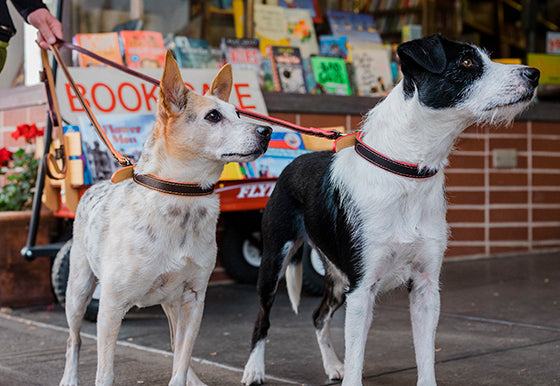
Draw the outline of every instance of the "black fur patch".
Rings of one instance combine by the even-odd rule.
[[[469,44],[447,40],[439,35],[434,35],[421,39],[415,40],[401,44],[398,49],[398,53],[401,63],[401,68],[404,76],[403,81],[403,88],[406,98],[411,98],[417,89],[420,102],[427,107],[436,108],[447,108],[454,107],[467,97],[468,93],[474,82],[484,74],[484,64],[478,50]]]
[[[311,153],[299,157],[290,164],[283,172],[277,183],[271,199],[275,204],[266,207],[265,217],[270,235],[264,235],[265,246],[269,239],[290,240],[290,233],[297,229],[296,233],[306,233],[314,245],[318,247],[337,268],[347,275],[350,283],[350,291],[355,288],[362,276],[361,265],[357,262],[361,257],[360,252],[361,236],[353,233],[349,226],[348,209],[353,203],[348,201],[344,203],[344,208],[340,204],[340,194],[331,184],[330,166],[332,161],[333,151]],[[281,230],[287,222],[292,222],[286,233]],[[359,222],[359,219],[352,219],[352,223]],[[281,243],[276,248],[280,248],[285,244]],[[277,223],[283,223],[282,228]]]

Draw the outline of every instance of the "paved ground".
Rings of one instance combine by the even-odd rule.
[[[436,342],[437,377],[439,385],[555,385],[560,383],[560,253],[554,253],[484,260],[445,263],[442,274],[442,309]],[[62,375],[67,334],[62,308],[50,307],[0,312],[0,386],[56,385]],[[194,366],[202,380],[211,385],[235,385],[240,383],[242,369],[249,352],[249,340],[257,308],[254,286],[240,285],[223,285],[209,288],[203,322],[194,352],[195,360]],[[292,314],[286,293],[282,290],[273,309],[266,360],[268,384],[298,384],[321,385],[330,384],[324,375],[311,322],[311,314],[320,299],[303,296],[299,316]],[[404,289],[384,296],[376,310],[373,326],[369,333],[364,370],[364,385],[411,385],[417,382],[406,294]],[[115,372],[117,385],[167,385],[171,371],[172,359],[170,351],[167,322],[161,310],[155,307],[129,313],[124,320],[119,336]],[[80,377],[81,385],[92,385],[95,377],[95,323],[84,322]],[[335,347],[339,355],[343,354],[343,312],[342,308],[333,320],[332,333]]]

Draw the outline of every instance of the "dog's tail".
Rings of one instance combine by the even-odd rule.
[[[302,276],[303,270],[301,261],[295,263],[291,263],[287,266],[285,275],[288,293],[292,308],[296,315],[298,313],[298,308],[300,300],[302,288]]]

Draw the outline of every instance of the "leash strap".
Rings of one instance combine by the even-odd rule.
[[[145,81],[153,84],[159,86],[160,82],[156,79],[115,62],[98,55],[93,52],[86,49],[63,40],[57,39],[55,46],[63,46],[69,49],[73,50],[90,57],[104,64],[120,70],[128,74],[139,78]]]
[[[334,140],[342,136],[342,133],[336,130],[325,130],[317,128],[311,127],[305,127],[294,124],[286,121],[261,114],[256,112],[243,109],[239,108],[236,108],[237,112],[242,115],[270,123],[282,126],[304,134],[320,137],[326,138],[327,139]]]
[[[45,88],[49,110],[49,117],[56,133],[56,138],[58,138],[58,148],[54,149],[54,154],[49,152],[44,155],[44,161],[46,166],[45,170],[49,178],[57,180],[61,180],[65,178],[67,171],[68,158],[65,151],[63,135],[62,122],[58,101],[55,90],[55,85],[53,72],[49,62],[47,52],[42,48],[41,55],[43,68],[42,75],[42,80],[45,84]],[[62,168],[59,164],[58,161],[62,161]]]
[[[335,151],[337,152],[345,148],[353,146],[355,150],[362,158],[378,167],[395,174],[410,178],[420,179],[432,177],[437,174],[438,170],[420,169],[417,165],[396,161],[378,152],[364,143],[361,139],[363,132],[357,132],[342,137],[335,142]]]
[[[62,58],[56,44],[50,46],[56,60],[63,72],[85,112],[101,140],[109,150],[118,163],[122,166],[129,166],[132,164],[130,160],[115,149],[105,134],[90,108],[79,91],[69,71]]]

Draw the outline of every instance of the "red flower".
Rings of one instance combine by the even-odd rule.
[[[12,158],[13,153],[9,151],[5,146],[4,148],[0,149],[0,166],[3,166],[7,164],[9,160],[13,159]]]
[[[38,136],[44,136],[44,129],[38,129],[35,124],[27,125],[29,124],[23,124],[16,127],[15,131],[11,133],[11,137],[15,140],[21,137],[23,137],[28,141]]]

